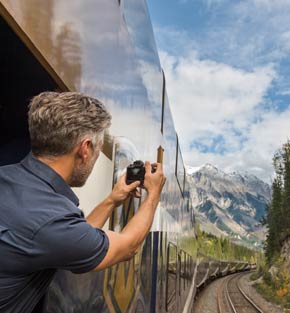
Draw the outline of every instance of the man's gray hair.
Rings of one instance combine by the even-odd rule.
[[[104,130],[110,126],[111,116],[108,112],[103,104],[98,100],[76,92],[43,92],[32,99],[29,106],[28,118],[32,152],[37,156],[60,156],[68,153],[87,136],[92,139],[94,145],[101,135],[102,135]]]

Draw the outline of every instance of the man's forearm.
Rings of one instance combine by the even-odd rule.
[[[159,202],[159,195],[153,195],[155,196],[148,195],[144,201],[141,205],[137,212],[125,227],[122,231],[122,234],[126,235],[130,237],[130,242],[135,249],[137,249],[143,241],[150,230],[153,221],[156,208]]]
[[[88,215],[86,219],[88,223],[92,226],[96,228],[102,228],[107,220],[110,216],[115,206],[115,204],[113,200],[109,197],[105,198],[101,203],[96,206],[92,212]]]

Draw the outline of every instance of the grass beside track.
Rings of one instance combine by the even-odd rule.
[[[288,312],[290,313],[290,296],[280,295],[277,294],[277,289],[271,283],[265,282],[265,279],[258,279],[262,277],[262,273],[254,272],[249,278],[253,281],[257,281],[253,286],[261,296],[269,302],[275,303],[276,304],[283,308],[285,313]]]

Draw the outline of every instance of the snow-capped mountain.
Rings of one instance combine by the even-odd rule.
[[[214,234],[219,235],[230,236],[234,239],[252,244],[259,245],[264,238],[265,234],[265,229],[260,225],[259,221],[265,214],[266,205],[269,201],[271,196],[271,190],[270,186],[255,176],[247,173],[241,174],[236,172],[228,174],[210,164],[206,164],[199,168],[187,167],[187,175],[190,185],[192,202],[195,209],[197,218],[200,222],[203,229]]]

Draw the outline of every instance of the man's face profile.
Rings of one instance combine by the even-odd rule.
[[[85,162],[77,163],[77,164],[74,168],[70,178],[70,183],[69,183],[71,187],[83,187],[86,182],[93,169],[94,165],[98,158],[103,145],[103,141],[101,140],[100,140],[96,147],[92,149],[93,153],[87,158]]]

